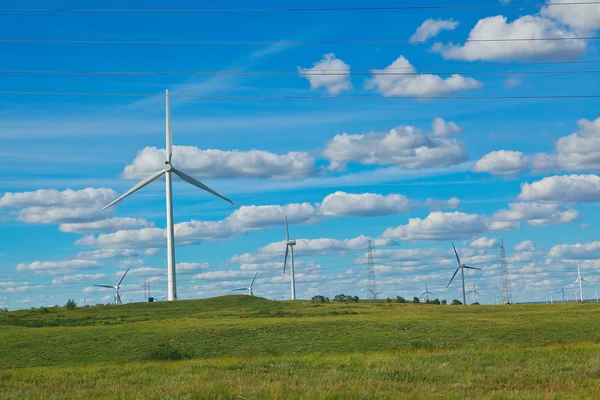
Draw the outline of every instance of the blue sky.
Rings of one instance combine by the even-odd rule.
[[[169,88],[175,151],[172,163],[242,205],[237,209],[179,181],[174,185],[179,297],[186,299],[222,295],[247,285],[259,270],[254,294],[274,299],[289,299],[289,275],[282,276],[284,215],[289,215],[291,235],[298,240],[295,260],[298,298],[346,293],[364,297],[367,281],[366,246],[371,238],[382,297],[413,296],[423,293],[425,284],[440,298],[461,298],[459,282],[445,289],[455,267],[450,240],[454,240],[465,262],[483,270],[466,274],[468,286],[475,282],[484,302],[493,303],[499,287],[498,242],[505,241],[516,301],[543,301],[550,290],[555,292],[575,281],[578,261],[588,282],[583,293],[590,299],[600,287],[598,261],[600,244],[594,236],[600,198],[600,124],[597,99],[523,98],[529,96],[597,95],[599,86],[594,73],[557,73],[597,70],[595,41],[477,42],[482,39],[595,37],[600,26],[600,6],[501,7],[495,0],[470,0],[454,4],[498,4],[498,8],[269,13],[1,13],[0,39],[112,41],[255,41],[278,42],[355,41],[407,41],[394,44],[325,44],[202,45],[1,43],[1,92],[146,93],[140,97],[0,94],[1,167],[0,190],[1,239],[0,306],[12,309],[64,303],[69,297],[86,303],[111,302],[112,292],[91,285],[116,283],[126,268],[132,268],[120,292],[124,301],[143,299],[143,279],[150,279],[155,297],[166,297],[166,276],[164,183],[157,181],[107,212],[101,207],[161,166],[164,152],[164,91]],[[7,70],[136,72],[217,71],[221,74],[174,74],[53,76],[41,73],[14,73]],[[85,4],[86,8],[140,9],[139,2]],[[47,8],[43,1],[12,1],[6,8]],[[199,8],[194,2],[180,1],[167,6],[174,9]],[[324,7],[320,3],[286,2],[285,7]],[[76,2],[53,2],[55,8],[81,8]],[[265,99],[254,96],[310,96],[303,99]],[[163,2],[149,1],[142,6],[147,9],[166,8]],[[230,1],[223,8],[248,8],[248,3]],[[432,96],[471,96],[476,99],[427,99]],[[281,2],[265,1],[251,7],[281,7]],[[262,75],[226,75],[230,72],[272,72]],[[178,96],[225,96],[219,100]],[[361,1],[343,3],[343,7],[366,5]],[[480,98],[506,95],[519,98]]]

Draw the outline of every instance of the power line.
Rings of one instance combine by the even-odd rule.
[[[447,40],[434,39],[415,41],[409,39],[389,40],[334,40],[312,41],[124,41],[102,40],[38,39],[0,39],[0,43],[37,44],[74,44],[97,45],[208,45],[212,46],[225,45],[279,45],[283,46],[290,45],[387,45],[410,44],[443,43],[477,43],[482,42],[486,43],[495,42],[546,42],[588,40],[599,40],[600,36],[589,36],[585,37],[557,37],[535,38],[504,38],[496,39],[492,38],[484,39],[445,39]]]
[[[1,8],[0,12],[37,13],[208,13],[282,13],[305,12],[316,12],[387,11],[427,10],[446,9],[484,9],[495,8],[550,7],[572,6],[579,5],[593,5],[600,4],[600,1],[580,1],[582,2],[542,3],[508,3],[486,4],[474,4],[466,5],[462,4],[442,5],[422,5],[388,6],[338,7],[294,7],[286,8],[282,7],[278,8],[232,8],[212,9],[208,8],[202,9],[60,9],[38,8]]]
[[[274,76],[299,76],[299,71],[257,71],[253,72],[243,71],[52,71],[30,70],[0,70],[0,73],[13,74],[19,75],[5,75],[0,77],[7,78],[56,77],[75,77],[98,76],[155,76],[208,75],[273,77]],[[431,74],[444,75],[452,75],[456,74],[467,75],[552,75],[575,74],[595,74],[600,73],[600,70],[573,70],[551,71],[446,71],[392,72],[388,69],[378,69],[374,68],[368,72],[357,72],[329,70],[312,70],[300,73],[300,76],[414,76]]]
[[[300,100],[305,99],[344,99],[349,100],[353,99],[360,100],[394,100],[410,98],[429,99],[456,99],[467,100],[490,99],[502,100],[503,99],[593,99],[600,98],[600,95],[523,95],[519,96],[507,95],[490,95],[476,96],[446,95],[430,96],[412,95],[388,97],[367,95],[340,95],[336,96],[328,95],[222,95],[182,95],[170,94],[169,97],[176,98],[183,98],[215,100],[244,100],[248,99],[283,100],[288,99],[292,100],[296,99]],[[92,97],[164,97],[163,93],[107,93],[63,92],[39,91],[34,92],[20,91],[0,91],[0,95],[32,95],[55,96]]]

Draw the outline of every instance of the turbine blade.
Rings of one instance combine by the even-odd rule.
[[[115,289],[115,287],[114,286],[104,285],[94,285],[92,286],[107,288]]]
[[[120,280],[116,286],[120,286],[120,285],[130,269],[128,269]]]
[[[258,270],[255,274],[255,275],[252,282],[250,286],[250,290],[252,288],[258,273]]]
[[[249,289],[247,288],[242,288],[238,289],[232,289],[232,291],[245,291]]]
[[[587,284],[587,282],[584,278],[580,278],[582,282],[586,282]]]
[[[170,162],[172,157],[172,136],[170,120],[170,109],[169,104],[168,89],[166,92],[166,160]]]
[[[427,293],[428,292],[423,292],[425,293],[422,293],[420,297],[422,297],[426,295]]]
[[[103,211],[110,207],[122,200],[130,195],[146,186],[163,176],[167,171],[161,170],[144,179],[124,194],[119,197],[104,207],[103,206]]]
[[[464,265],[463,267],[469,269],[478,270],[482,270],[479,268],[477,268]]]
[[[465,294],[469,295],[469,294],[473,293],[473,290],[470,291]]]
[[[452,242],[453,247],[456,258],[459,266],[460,266],[461,262],[456,249],[454,243]]]
[[[173,168],[172,171],[176,174],[183,180],[191,184],[212,194],[224,200],[237,207],[238,205],[234,202],[228,198],[220,194],[202,183],[194,178],[177,169]]]
[[[289,247],[286,243],[286,248],[284,262],[283,273],[284,275],[286,270],[287,260],[289,251]]]
[[[446,286],[449,287],[455,277],[460,269],[460,268],[461,267],[457,268],[452,277],[448,285]]]
[[[286,229],[286,241],[289,241],[289,231],[287,215],[285,215]]]

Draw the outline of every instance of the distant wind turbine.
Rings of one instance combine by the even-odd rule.
[[[595,297],[598,304],[599,301],[599,296],[597,291],[595,294]]]
[[[289,230],[287,216],[286,214],[285,218],[286,228],[286,246],[283,273],[285,276],[286,267],[287,263],[288,253],[291,253],[291,299],[296,300],[295,280],[295,276],[294,255],[293,248],[296,244],[296,240],[290,240]]]
[[[429,302],[429,295],[434,295],[434,293],[430,292],[428,289],[428,287],[426,283],[426,288],[425,292],[422,293],[420,297],[423,298],[425,295],[426,299],[426,302]]]
[[[258,271],[256,272],[251,284],[248,288],[245,288],[233,289],[233,291],[248,291],[248,295],[253,296],[253,287]]]
[[[115,305],[120,305],[122,304],[119,292],[119,289],[122,282],[127,274],[129,270],[130,269],[128,269],[115,286],[105,285],[93,285],[97,287],[110,288],[115,289],[116,292],[114,297],[115,301]]]
[[[472,293],[473,295],[473,303],[477,302],[476,296],[481,296],[477,290],[476,289],[475,282],[473,282],[473,289],[471,291],[467,292],[467,295]]]
[[[458,263],[458,267],[455,271],[447,287],[449,287],[459,270],[461,271],[462,281],[462,282],[463,304],[467,305],[466,300],[465,288],[464,275],[464,268],[476,270],[481,270],[481,269],[473,267],[467,266],[464,264],[462,264],[458,255],[457,251],[453,242],[452,243],[453,247],[456,258]]]
[[[551,290],[549,292],[550,304],[553,304],[553,294]]]
[[[564,290],[564,286],[562,286],[560,291],[556,292],[558,293],[562,293],[563,304],[565,302],[565,298],[566,292]]]
[[[582,282],[587,282],[581,275],[579,263],[578,264],[578,278],[574,281],[573,285],[579,283],[579,287],[580,301],[583,302],[583,295]]]
[[[166,159],[164,168],[154,173],[140,182],[124,194],[104,207],[103,210],[107,209],[125,198],[165,175],[166,179],[166,192],[167,246],[168,280],[168,301],[177,300],[176,279],[175,246],[172,195],[172,173],[176,174],[181,179],[236,206],[236,203],[224,196],[218,193],[194,178],[175,168],[171,165],[172,153],[172,135],[170,123],[170,113],[168,95],[168,89],[166,92]]]

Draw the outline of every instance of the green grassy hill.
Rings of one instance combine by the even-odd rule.
[[[0,398],[237,398],[455,398],[476,397],[503,398],[600,397],[600,304],[572,304],[493,306],[451,306],[400,304],[327,304],[316,306],[308,302],[278,302],[246,296],[228,296],[206,300],[134,304],[75,309],[53,308],[0,313]]]

